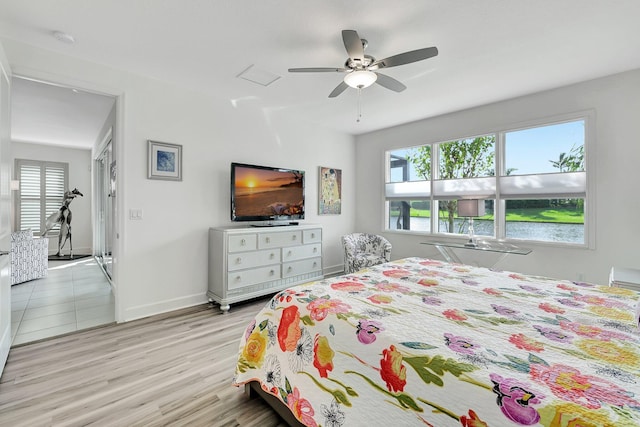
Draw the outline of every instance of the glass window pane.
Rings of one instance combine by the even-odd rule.
[[[389,152],[389,182],[398,182],[428,180],[430,179],[431,146],[422,146],[420,147],[406,148]]]
[[[575,121],[545,126],[505,133],[505,175],[518,175],[584,171],[584,158],[585,124],[584,120]]]
[[[389,219],[388,230],[400,230],[423,231],[429,232],[431,228],[430,225],[431,209],[429,200],[395,200],[387,202],[388,216]]]
[[[495,166],[494,162],[495,154],[495,135],[486,135],[473,138],[447,142],[438,144],[440,156],[438,179],[446,180],[453,179],[495,176]]]
[[[506,200],[506,238],[583,244],[585,240],[584,213],[584,199],[579,198],[571,199],[546,199]]]
[[[439,211],[438,232],[445,233],[463,235],[468,235],[470,232],[469,228],[471,218],[461,217],[457,216],[457,200],[438,200]],[[494,200],[485,200],[485,215],[473,218],[473,235],[478,236],[494,237]]]

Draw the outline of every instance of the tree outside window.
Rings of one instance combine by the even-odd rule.
[[[446,142],[434,145],[439,151],[439,167],[435,179],[446,180],[494,176],[495,142],[495,135],[486,135],[473,138]],[[431,179],[432,150],[431,145],[417,147],[406,156],[418,172],[426,181]],[[447,232],[454,233],[455,220],[457,207],[457,200],[439,200],[439,207],[440,217],[446,220]]]

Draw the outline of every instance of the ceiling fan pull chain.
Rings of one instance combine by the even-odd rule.
[[[361,95],[362,89],[363,88],[359,87],[357,89],[357,120],[355,120],[359,123],[362,116],[361,107]]]

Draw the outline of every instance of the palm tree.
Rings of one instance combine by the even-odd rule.
[[[561,172],[565,172],[565,168],[569,169],[568,168],[570,161],[570,157],[568,157],[565,152],[561,153],[560,153],[558,161],[548,160],[552,163],[553,167],[558,168]]]

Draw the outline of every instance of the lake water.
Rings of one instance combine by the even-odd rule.
[[[584,224],[539,223],[508,221],[506,224],[506,237],[529,240],[576,243],[580,244],[584,243]],[[492,237],[494,232],[494,226],[493,221],[474,220],[474,234],[478,236],[485,236]],[[411,229],[417,231],[430,231],[430,218],[425,218],[411,217]],[[454,219],[454,230],[462,230],[463,235],[467,233],[468,225],[465,220]],[[390,219],[390,229],[396,229],[396,217]],[[442,229],[446,229],[446,225],[442,222]]]

